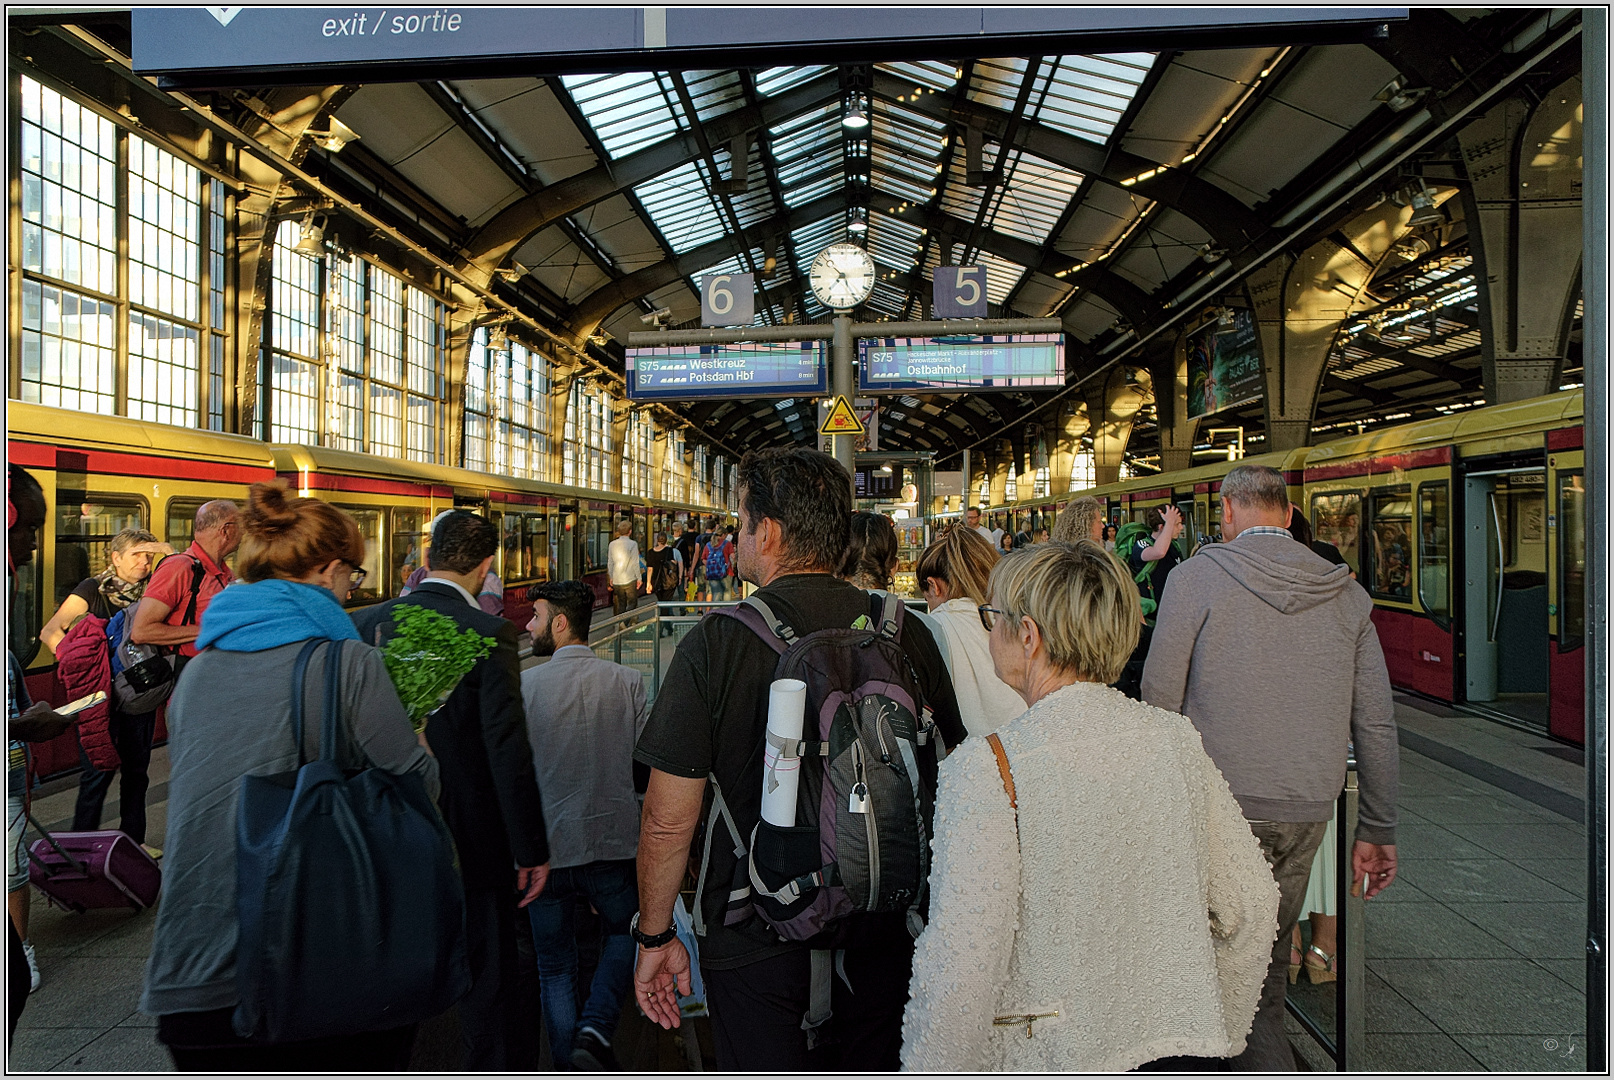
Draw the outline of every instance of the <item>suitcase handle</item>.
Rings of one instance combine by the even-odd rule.
[[[31,812],[26,812],[26,818],[57,853],[82,875],[89,876],[89,871],[87,866],[77,860],[59,845],[51,833],[47,830],[32,816]],[[30,859],[37,863],[49,874],[50,868],[30,850],[28,854]]]

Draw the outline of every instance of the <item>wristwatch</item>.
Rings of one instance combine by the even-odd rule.
[[[638,928],[640,914],[636,912],[630,923],[630,934],[639,946],[649,949],[658,948],[668,943],[676,937],[677,932],[675,926],[670,926],[663,932],[653,935],[644,934]]]

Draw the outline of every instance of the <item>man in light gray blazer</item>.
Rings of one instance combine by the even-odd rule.
[[[555,1063],[589,1071],[618,1069],[611,1046],[615,1025],[632,982],[635,946],[628,927],[638,908],[635,859],[641,822],[631,754],[648,717],[643,679],[638,672],[595,656],[587,643],[594,596],[580,581],[535,584],[528,592],[535,609],[529,625],[535,654],[550,660],[522,673],[522,697],[551,847],[551,873],[546,889],[529,908],[539,972],[542,1010]],[[601,954],[587,998],[579,1011],[575,983],[578,961],[573,916],[577,896],[585,897],[603,920]]]

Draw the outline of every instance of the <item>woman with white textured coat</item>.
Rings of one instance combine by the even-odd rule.
[[[995,674],[987,636],[977,608],[988,600],[987,582],[992,569],[1001,557],[989,542],[972,529],[954,527],[927,547],[920,557],[914,570],[928,609],[928,621],[954,686],[961,717],[970,735],[983,737],[1024,712],[1024,701]]]
[[[918,940],[904,1027],[903,1068],[926,1071],[1107,1071],[1183,1068],[1241,1052],[1257,1005],[1277,929],[1278,887],[1236,802],[1188,719],[1129,699],[1109,687],[1133,648],[1141,621],[1137,591],[1116,560],[1090,539],[1073,544],[1050,543],[1005,557],[991,572],[989,604],[981,608],[997,673],[1030,707],[998,730],[997,740],[969,739],[942,763],[937,793],[929,925]]]

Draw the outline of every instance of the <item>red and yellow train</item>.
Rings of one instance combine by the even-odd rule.
[[[36,640],[40,628],[76,583],[106,566],[106,541],[124,527],[145,527],[181,551],[190,541],[195,510],[217,497],[243,501],[249,484],[283,475],[303,494],[338,505],[356,519],[366,542],[366,581],[349,602],[356,606],[391,598],[419,562],[428,524],[443,509],[470,508],[498,524],[502,541],[494,568],[505,584],[505,616],[521,627],[530,616],[529,585],[552,579],[581,579],[592,587],[600,604],[608,603],[605,555],[617,520],[630,517],[642,549],[656,530],[676,534],[684,519],[730,518],[727,509],[641,498],[312,446],[269,444],[253,439],[10,401],[7,412],[8,460],[29,470],[44,488],[48,514],[35,561],[17,575],[10,644],[27,670],[28,687],[38,700],[59,701],[54,656]],[[77,747],[71,734],[39,748],[38,767],[42,776],[77,767]]]
[[[1393,684],[1402,689],[1532,728],[1574,745],[1584,745],[1586,507],[1582,393],[1577,390],[1501,405],[1469,409],[1403,426],[1334,439],[1316,446],[1244,459],[1283,471],[1294,503],[1307,509],[1318,538],[1337,546],[1375,602],[1374,616]],[[1140,520],[1149,508],[1174,503],[1190,526],[1179,541],[1185,555],[1220,536],[1219,481],[1237,463],[1226,460],[1173,473],[1153,475],[1051,498],[1026,500],[988,509],[987,520],[995,527],[1032,530],[1050,523],[1069,500],[1089,493],[1105,501],[1110,521]]]

